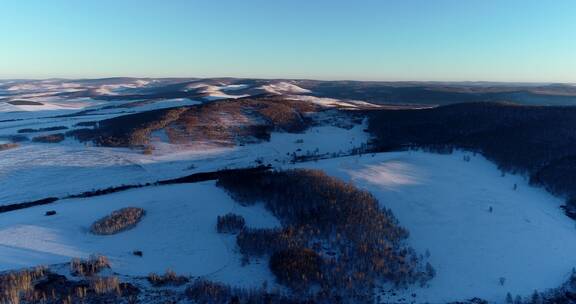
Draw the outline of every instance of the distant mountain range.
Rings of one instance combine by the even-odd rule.
[[[306,95],[343,100],[360,100],[380,104],[407,104],[440,105],[468,102],[507,102],[531,105],[576,105],[576,86],[572,84],[538,83],[457,82],[384,82],[362,81],[332,81],[277,79],[197,78],[105,78],[101,79],[60,79],[38,80],[0,80],[0,101],[26,100],[31,101],[40,96],[44,97],[51,96],[55,98],[90,98],[102,100],[135,100],[157,98],[217,99],[267,95]]]

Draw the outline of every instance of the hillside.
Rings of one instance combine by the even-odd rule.
[[[417,111],[379,111],[370,113],[369,129],[375,136],[375,148],[382,149],[426,148],[433,151],[448,152],[458,148],[480,153],[496,163],[503,172],[517,172],[528,176],[531,184],[543,187],[553,193],[567,198],[569,210],[572,210],[572,202],[576,195],[576,186],[572,181],[576,180],[574,175],[576,148],[576,109],[569,107],[542,107],[492,103],[479,103],[477,104],[462,104]]]

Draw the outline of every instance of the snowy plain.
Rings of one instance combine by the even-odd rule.
[[[563,201],[538,188],[530,187],[523,176],[507,174],[503,177],[496,166],[481,156],[463,152],[445,155],[414,151],[348,157],[319,161],[315,163],[298,164],[297,167],[321,169],[329,174],[351,182],[373,193],[383,207],[391,209],[401,224],[411,232],[408,242],[416,251],[423,254],[428,250],[431,254],[429,261],[435,267],[437,275],[426,288],[413,287],[381,295],[382,299],[395,302],[402,298],[410,299],[415,292],[417,303],[443,303],[479,297],[497,303],[503,303],[508,292],[515,296],[529,297],[535,289],[541,291],[559,286],[567,279],[576,263],[576,228],[573,220],[567,217],[560,208]],[[464,155],[472,156],[470,162],[464,161]],[[500,285],[500,277],[505,279],[504,285]]]
[[[244,216],[248,226],[258,228],[271,228],[279,226],[278,221],[260,205],[243,207],[236,203],[222,190],[216,187],[212,181],[202,183],[143,188],[94,198],[65,200],[52,205],[27,209],[14,213],[0,214],[0,270],[16,269],[33,265],[46,265],[69,262],[73,257],[87,257],[91,254],[102,254],[110,258],[113,270],[123,275],[144,276],[150,273],[162,273],[169,268],[181,274],[218,280],[238,286],[260,287],[263,282],[272,278],[265,262],[254,262],[242,268],[240,256],[235,250],[234,236],[218,234],[215,229],[217,216],[232,212]],[[117,209],[130,206],[146,209],[146,215],[135,228],[115,235],[100,236],[89,233],[89,227],[93,222]],[[55,210],[57,215],[49,217],[43,216],[47,210]],[[140,250],[144,253],[143,257],[132,255],[133,250]],[[237,276],[240,271],[247,276]]]

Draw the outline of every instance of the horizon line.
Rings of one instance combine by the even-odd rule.
[[[219,76],[213,77],[191,76],[163,76],[159,77],[147,76],[108,76],[74,77],[17,77],[13,78],[0,76],[0,81],[39,81],[62,80],[69,80],[73,81],[78,80],[120,79],[124,78],[133,79],[179,79],[197,80],[218,79],[255,80],[304,81],[333,82],[364,82],[387,83],[491,83],[514,84],[540,84],[551,85],[555,84],[572,85],[576,84],[576,81],[572,82],[562,81],[513,81],[491,80],[398,80],[370,80],[350,79],[344,78],[340,79],[304,78],[269,77]]]

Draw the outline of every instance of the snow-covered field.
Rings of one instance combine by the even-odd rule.
[[[198,172],[204,172],[227,168],[238,168],[257,165],[256,161],[278,165],[289,163],[291,158],[290,153],[304,154],[308,151],[312,152],[317,149],[318,153],[346,152],[350,147],[357,147],[366,142],[367,134],[363,132],[364,125],[358,125],[348,130],[332,126],[320,126],[312,128],[303,134],[273,133],[270,141],[259,144],[231,147],[221,147],[208,144],[203,145],[198,143],[188,146],[160,144],[152,157],[137,150],[116,148],[91,147],[68,140],[60,144],[24,143],[20,147],[0,152],[0,205],[39,199],[51,196],[61,196],[126,184],[153,182],[161,179],[174,178]]]
[[[409,243],[420,253],[430,252],[430,262],[436,269],[437,275],[430,283],[430,287],[395,291],[396,295],[387,294],[381,299],[394,301],[402,298],[411,299],[414,292],[417,302],[441,303],[478,297],[497,302],[504,302],[507,293],[529,297],[533,291],[557,287],[567,279],[576,262],[576,229],[572,220],[565,216],[559,207],[562,201],[541,189],[530,187],[522,176],[507,175],[503,177],[495,165],[480,156],[472,156],[470,162],[463,161],[463,156],[472,154],[460,152],[450,155],[443,155],[420,152],[398,152],[328,160],[297,165],[301,167],[322,169],[331,175],[351,181],[374,194],[383,206],[392,209],[402,225],[410,231]],[[505,279],[504,285],[500,285],[500,277]]]
[[[410,233],[409,244],[421,253],[430,252],[430,260],[438,274],[425,288],[415,287],[384,294],[383,299],[394,301],[416,294],[416,302],[440,303],[478,297],[501,303],[508,292],[514,295],[528,296],[536,289],[541,291],[558,286],[565,280],[576,262],[576,231],[573,223],[559,208],[561,201],[540,189],[529,187],[522,176],[502,175],[495,166],[480,156],[472,156],[469,162],[463,161],[464,152],[447,155],[411,151],[347,157],[294,165],[284,164],[279,166],[285,168],[299,167],[320,169],[340,178],[351,181],[373,193],[385,207],[390,208]],[[100,253],[111,257],[116,271],[122,274],[141,275],[170,268],[179,272],[246,286],[256,286],[271,278],[265,262],[253,263],[246,267],[240,266],[240,257],[234,250],[234,238],[215,234],[215,217],[231,211],[246,217],[249,226],[268,227],[278,225],[278,221],[260,206],[242,207],[234,202],[211,182],[195,184],[142,188],[95,198],[64,200],[51,205],[0,214],[0,269],[64,262],[72,257]],[[148,211],[144,219],[135,229],[113,236],[94,236],[86,231],[92,222],[112,211],[126,206],[142,207]],[[132,257],[131,250],[143,250],[144,258]],[[55,210],[59,213],[51,218],[43,216],[46,210]],[[500,285],[500,278],[505,278],[504,284]]]
[[[111,259],[113,270],[124,275],[144,276],[152,272],[161,273],[168,269],[187,275],[200,276],[241,286],[261,286],[262,282],[272,278],[267,267],[267,263],[252,263],[245,267],[241,266],[240,254],[235,252],[235,236],[218,234],[215,228],[217,216],[232,212],[244,216],[249,226],[259,228],[277,227],[279,222],[261,206],[243,207],[236,203],[222,190],[216,187],[212,181],[202,183],[145,188],[94,198],[65,200],[52,205],[28,209],[13,213],[0,214],[0,270],[14,269],[35,265],[45,265],[68,262],[72,257],[86,257],[94,253],[106,255]],[[146,215],[135,228],[115,235],[99,236],[89,233],[89,226],[96,220],[120,208],[130,206],[146,209]],[[57,210],[57,215],[49,217],[43,215],[48,210]],[[143,258],[132,255],[133,250],[142,250]]]

